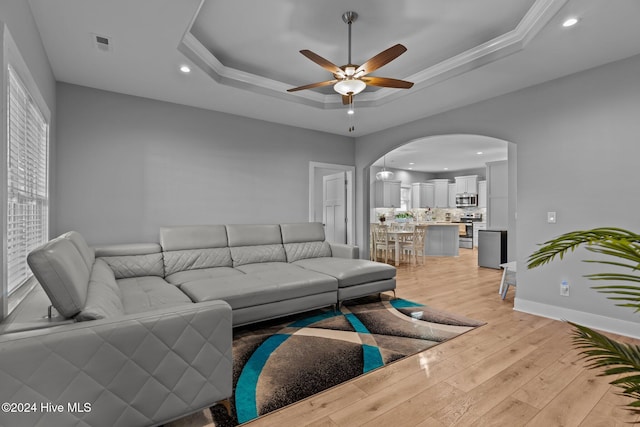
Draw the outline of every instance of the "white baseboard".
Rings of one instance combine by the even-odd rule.
[[[562,321],[569,321],[595,329],[630,337],[640,339],[640,322],[632,322],[575,310],[516,298],[514,304],[514,310]]]

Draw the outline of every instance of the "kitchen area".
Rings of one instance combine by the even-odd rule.
[[[493,150],[485,145],[480,151],[477,146],[471,148],[473,162],[459,162],[463,166],[471,165],[476,167],[448,171],[449,167],[443,165],[453,163],[444,150],[437,150],[442,160],[436,168],[443,172],[425,172],[417,170],[420,157],[413,146],[405,148],[408,156],[396,155],[392,151],[382,158],[381,167],[372,167],[371,200],[371,218],[372,228],[377,224],[384,224],[389,230],[410,229],[421,225],[426,227],[424,256],[458,256],[461,251],[472,251],[478,255],[478,266],[498,269],[500,264],[507,261],[506,235],[508,211],[508,164],[506,158],[506,143],[502,140],[502,150]],[[405,162],[409,167],[400,170],[397,164]],[[492,155],[483,156],[486,151]]]

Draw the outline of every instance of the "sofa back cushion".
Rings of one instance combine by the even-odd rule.
[[[95,248],[95,256],[103,260],[112,270],[116,279],[147,276],[157,276],[164,277],[164,265],[161,247],[156,243],[143,243],[139,244],[125,244],[104,246]]]
[[[90,277],[86,301],[82,311],[75,316],[75,319],[79,321],[94,320],[113,317],[125,314],[122,298],[122,294],[116,282],[113,270],[103,259],[99,258],[95,261]]]
[[[86,265],[89,270],[91,270],[95,259],[95,253],[93,248],[89,247],[84,238],[79,232],[75,231],[69,231],[61,236],[71,241],[74,245],[84,260]]]
[[[282,236],[288,262],[293,262],[301,259],[325,257],[331,257],[332,255],[329,243],[325,241],[324,227],[321,223],[313,222],[315,223],[305,223],[281,224]]]
[[[286,257],[282,241],[281,231],[279,225],[265,225],[244,224],[240,225],[226,225],[227,233],[234,267],[246,264],[268,262],[286,262]]]
[[[196,225],[194,226],[166,226],[160,228],[160,243],[164,251],[171,251],[212,248],[223,248],[228,246],[227,233],[224,225]]]
[[[63,235],[52,240],[37,248],[28,255],[27,260],[32,272],[43,288],[57,311],[65,317],[72,317],[82,310],[86,301],[88,284],[90,276],[90,270],[87,266],[86,261],[72,242]]]
[[[224,267],[232,267],[230,248],[228,248],[227,233],[224,225],[202,225],[200,226],[183,226],[161,227],[160,232],[160,242],[163,251],[164,267],[164,274],[169,275],[181,271],[205,268]]]

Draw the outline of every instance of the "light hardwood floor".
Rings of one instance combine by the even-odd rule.
[[[487,322],[484,326],[419,354],[409,357],[249,423],[247,427],[280,426],[393,426],[398,427],[413,426],[428,427],[451,426],[562,426],[601,427],[628,426],[630,422],[640,422],[640,416],[631,414],[622,406],[630,401],[616,394],[616,388],[609,385],[610,377],[598,377],[596,371],[587,370],[571,344],[570,329],[565,323],[513,311],[514,287],[510,289],[504,302],[497,293],[502,271],[477,267],[477,250],[462,249],[459,258],[442,258],[426,257],[425,266],[400,265],[397,276],[397,296]],[[212,426],[208,412],[174,423],[181,426]],[[627,342],[640,343],[627,338],[617,337]]]

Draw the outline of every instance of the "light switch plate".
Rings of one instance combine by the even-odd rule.
[[[550,223],[556,223],[556,218],[557,220],[556,213],[557,212],[547,212],[547,222]]]

